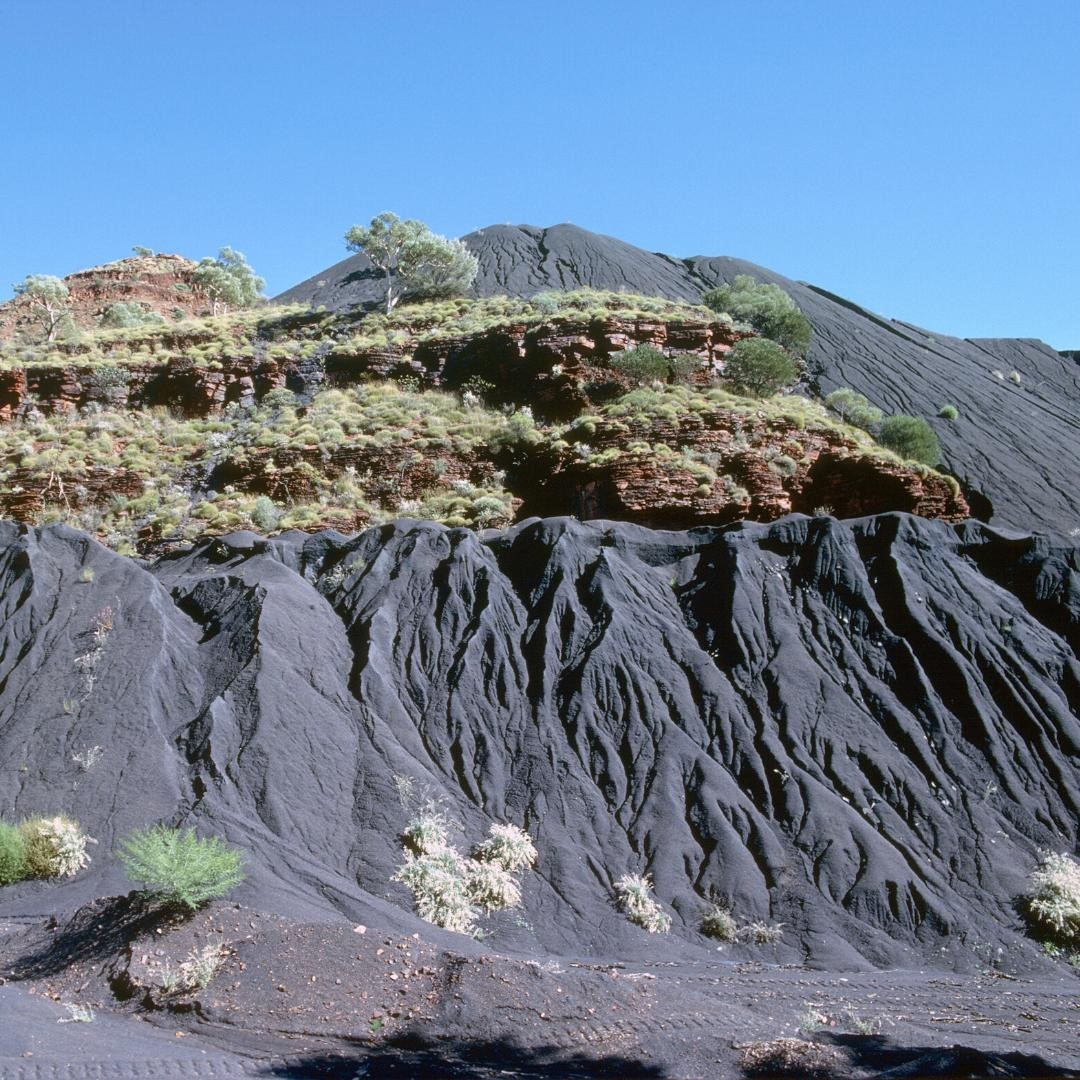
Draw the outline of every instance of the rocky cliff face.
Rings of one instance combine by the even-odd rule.
[[[961,339],[876,315],[843,298],[740,259],[700,257],[682,259],[646,251],[570,224],[550,227],[495,225],[462,238],[480,260],[477,294],[522,296],[586,286],[696,302],[703,292],[744,272],[788,291],[814,327],[809,356],[810,374],[823,394],[844,385],[857,390],[884,410],[925,416],[933,423],[942,443],[945,468],[959,479],[978,516],[1020,529],[1045,528],[1068,532],[1078,527],[1072,479],[1080,474],[1080,366],[1038,340]],[[339,308],[375,300],[379,286],[364,257],[354,255],[287,291],[278,300],[309,302]],[[959,408],[957,422],[934,419],[947,403]]]
[[[383,514],[418,512],[425,500],[465,488],[486,499],[477,523],[504,524],[517,512],[618,518],[671,528],[741,519],[772,520],[795,509],[849,516],[896,509],[957,521],[968,515],[968,505],[951,480],[879,452],[870,440],[800,397],[754,403],[717,390],[729,348],[748,333],[690,307],[676,317],[616,312],[508,320],[486,328],[426,334],[420,307],[416,325],[369,335],[317,313],[301,312],[276,317],[273,334],[255,316],[215,328],[208,358],[205,326],[154,329],[122,363],[104,353],[112,338],[95,347],[91,361],[74,349],[66,360],[15,364],[0,374],[0,437],[4,444],[0,514],[29,523],[59,518],[80,523],[142,551],[190,540],[204,531],[233,531],[244,517],[199,526],[213,493],[269,498],[280,508],[300,507],[295,523],[308,527],[362,528]],[[642,387],[610,361],[613,355],[634,345],[651,345],[683,364],[680,384]],[[448,410],[446,400],[425,399],[423,390],[452,390],[468,408],[453,407],[456,435],[429,421],[432,409]],[[291,405],[262,407],[280,389]],[[168,433],[154,408],[171,414]],[[121,522],[107,515],[122,502]]]
[[[732,955],[850,967],[874,965],[1020,970],[1048,963],[1027,937],[1016,906],[1039,848],[1074,851],[1080,814],[1080,552],[1046,540],[892,514],[845,523],[823,518],[660,533],[625,524],[534,521],[487,535],[406,521],[348,539],[336,534],[220,538],[142,568],[69,529],[0,526],[0,800],[8,815],[65,810],[101,840],[90,872],[67,883],[17,885],[0,893],[0,911],[50,910],[126,888],[108,853],[126,831],[162,818],[224,835],[250,853],[252,879],[241,894],[268,910],[341,913],[370,925],[435,933],[413,916],[407,892],[392,881],[407,813],[395,795],[395,774],[443,802],[469,844],[494,820],[521,823],[536,839],[540,863],[524,880],[524,917],[489,919],[492,947],[611,957],[716,956],[700,918],[714,898],[742,920],[784,925],[779,944],[732,946]],[[660,939],[631,926],[613,905],[612,884],[622,873],[648,871],[675,929]]]

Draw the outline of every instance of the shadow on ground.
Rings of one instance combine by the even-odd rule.
[[[468,1041],[449,1040],[436,1046],[417,1046],[399,1039],[395,1044],[353,1056],[334,1054],[314,1055],[267,1068],[262,1075],[297,1080],[304,1078],[344,1078],[360,1080],[417,1080],[466,1080],[513,1076],[523,1080],[605,1078],[612,1080],[664,1080],[670,1075],[665,1068],[622,1056],[595,1057],[572,1053],[557,1047],[522,1047],[508,1040]]]
[[[999,1054],[960,1045],[945,1047],[905,1046],[881,1035],[862,1035],[847,1034],[831,1036],[827,1040],[848,1056],[852,1073],[859,1076],[909,1078],[949,1078],[953,1080],[980,1080],[1004,1077],[1045,1078],[1080,1078],[1080,1072],[1053,1065],[1041,1057],[1017,1052]],[[754,1073],[759,1077],[766,1074]]]
[[[147,906],[134,892],[128,896],[99,900],[80,909],[58,930],[52,922],[37,933],[28,950],[11,960],[12,979],[16,980],[44,978],[56,975],[77,962],[112,960],[119,956],[131,941],[162,922],[162,913]]]

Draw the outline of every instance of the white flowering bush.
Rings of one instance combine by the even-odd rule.
[[[448,836],[449,824],[445,815],[433,807],[428,807],[409,822],[402,835],[407,845],[418,855],[440,853],[448,848]]]
[[[418,914],[425,920],[447,929],[462,933],[473,932],[477,912],[470,900],[466,884],[466,869],[461,855],[450,847],[438,851],[406,855],[406,861],[392,878],[407,886],[413,894]]]
[[[651,881],[647,875],[627,875],[621,877],[615,884],[615,891],[621,909],[631,921],[651,933],[666,933],[671,927],[671,917],[661,909],[653,895]]]
[[[1053,933],[1056,938],[1066,943],[1080,942],[1080,861],[1066,853],[1045,852],[1031,878],[1032,888],[1028,903],[1029,910],[1034,920]]]
[[[24,837],[28,875],[46,878],[74,876],[90,864],[91,858],[87,850],[88,844],[96,844],[96,840],[86,834],[76,822],[62,815],[47,818],[32,818],[21,826]]]
[[[512,824],[493,824],[489,829],[489,837],[479,844],[474,852],[474,858],[486,862],[492,863],[508,871],[514,871],[533,866],[537,858],[537,851],[529,835],[521,828]]]
[[[469,901],[488,911],[517,907],[521,901],[521,889],[513,873],[504,867],[494,863],[470,859],[465,862],[465,891]]]
[[[441,927],[463,933],[474,933],[479,909],[489,912],[518,906],[522,900],[521,886],[514,873],[535,863],[537,851],[525,831],[513,825],[492,825],[487,840],[478,845],[472,858],[465,857],[449,843],[447,819],[441,811],[430,805],[410,821],[403,832],[406,849],[405,861],[392,878],[405,885],[413,894],[418,915]]]

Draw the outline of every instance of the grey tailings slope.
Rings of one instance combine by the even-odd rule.
[[[343,915],[387,930],[467,943],[417,921],[404,888],[391,882],[408,814],[395,795],[395,774],[444,804],[468,846],[494,821],[523,824],[537,840],[540,868],[524,877],[525,911],[489,919],[493,947],[532,954],[655,959],[716,955],[699,926],[712,897],[728,904],[738,920],[784,924],[780,944],[734,946],[732,954],[841,968],[880,966],[1033,969],[1050,964],[1027,935],[1016,906],[1040,847],[1075,851],[1080,800],[1077,549],[1045,540],[893,514],[843,523],[818,517],[669,534],[617,523],[534,520],[488,535],[407,521],[346,538],[334,533],[214,539],[143,569],[68,528],[0,526],[0,803],[6,816],[66,811],[100,840],[91,869],[68,884],[25,883],[0,892],[0,915],[62,910],[127,888],[110,852],[121,834],[161,818],[223,835],[249,852],[251,876],[239,898],[297,919]],[[648,871],[675,927],[666,938],[645,934],[616,911],[611,886],[621,874]],[[107,608],[113,629],[93,637]]]
[[[942,440],[945,466],[966,486],[978,516],[1012,528],[1069,531],[1080,527],[1074,491],[1080,475],[1080,365],[1040,341],[1028,339],[958,339],[878,316],[840,297],[739,259],[698,257],[678,259],[639,248],[565,223],[548,229],[504,225],[485,228],[463,238],[480,259],[477,294],[528,296],[547,289],[567,290],[584,286],[695,300],[706,290],[743,272],[779,285],[793,297],[815,327],[809,362],[811,380],[822,394],[844,385],[853,387],[888,412],[912,413],[930,419]],[[334,310],[376,300],[380,286],[364,255],[342,261],[277,297],[277,301],[322,304]],[[954,422],[936,419],[945,404],[955,404],[961,416]]]

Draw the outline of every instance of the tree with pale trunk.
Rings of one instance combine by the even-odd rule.
[[[72,325],[68,288],[61,279],[50,275],[28,275],[23,281],[13,286],[14,295],[29,299],[28,315],[33,322],[40,326],[44,333],[46,342],[54,341],[58,333]]]
[[[393,212],[384,212],[373,219],[369,226],[353,226],[345,235],[348,249],[366,254],[374,267],[383,272],[385,285],[385,309],[388,315],[403,298],[431,299],[455,296],[466,292],[476,277],[479,266],[477,258],[460,241],[435,234],[426,224],[416,220],[402,220]]]

